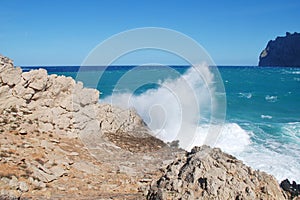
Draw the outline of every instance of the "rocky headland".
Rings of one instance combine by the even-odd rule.
[[[14,67],[12,60],[6,57],[0,56],[0,142],[1,146],[0,157],[0,199],[290,199],[295,198],[299,195],[298,184],[286,181],[282,185],[283,191],[273,176],[251,169],[235,158],[216,149],[205,146],[201,147],[195,147],[191,152],[187,152],[177,147],[176,142],[166,144],[152,136],[147,126],[133,109],[122,109],[112,105],[99,103],[99,91],[83,87],[83,84],[68,77],[47,74],[45,70],[41,69],[28,72],[22,72],[21,68]]]
[[[287,32],[285,37],[278,37],[274,40],[269,41],[266,47],[261,53],[259,57],[259,66],[271,66],[292,67],[300,67],[300,33],[296,33],[296,32],[292,34]]]

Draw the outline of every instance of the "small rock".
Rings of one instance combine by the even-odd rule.
[[[61,191],[65,191],[67,189],[64,187],[58,186],[57,189]]]
[[[57,176],[50,174],[47,173],[43,170],[41,170],[35,167],[32,168],[33,172],[33,176],[38,179],[45,183],[47,183],[52,182],[52,181],[57,179]]]
[[[14,176],[12,176],[11,180],[9,182],[9,186],[14,189],[17,189],[18,185],[18,179]]]
[[[1,183],[2,182],[6,184],[9,184],[10,180],[10,179],[6,177],[2,177],[1,179]]]
[[[62,168],[64,167],[61,166],[55,166],[51,168],[51,170],[56,177],[60,177],[68,173]]]
[[[60,141],[56,139],[52,138],[51,140],[50,138],[50,142],[52,142],[58,144],[60,143]]]
[[[77,187],[74,187],[70,188],[70,191],[78,191],[78,188]]]
[[[72,152],[68,155],[73,156],[78,156],[80,154],[76,152]]]
[[[41,189],[46,187],[46,184],[45,183],[41,181],[35,180],[31,177],[30,176],[29,180],[31,184],[36,188],[33,189]]]
[[[32,147],[34,146],[29,143],[24,143],[23,146],[25,148],[34,148]]]
[[[22,128],[19,132],[20,135],[27,135],[27,131],[23,129]]]
[[[146,183],[151,182],[153,180],[149,178],[144,178],[139,181],[139,182]]]
[[[19,188],[21,192],[28,192],[29,190],[28,186],[25,182],[21,181],[19,184]]]

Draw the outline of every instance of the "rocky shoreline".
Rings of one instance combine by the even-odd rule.
[[[251,169],[235,158],[216,149],[204,146],[194,148],[191,152],[187,152],[177,147],[176,143],[166,144],[152,136],[147,126],[133,109],[123,109],[107,104],[98,103],[99,91],[94,89],[84,88],[82,83],[76,83],[72,78],[54,75],[48,75],[46,71],[41,69],[23,73],[21,69],[14,66],[12,60],[6,57],[0,56],[0,139],[1,143],[0,160],[0,199],[297,199],[299,195],[299,185],[285,181],[280,186],[273,176]]]

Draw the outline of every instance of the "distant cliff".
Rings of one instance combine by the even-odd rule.
[[[278,37],[274,40],[269,41],[266,47],[261,53],[259,59],[259,66],[277,66],[296,67],[300,67],[300,33],[296,33],[296,32],[292,34],[287,32],[285,37]]]

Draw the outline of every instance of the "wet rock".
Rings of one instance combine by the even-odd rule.
[[[297,184],[294,180],[291,184],[290,181],[287,179],[283,180],[280,184],[280,187],[285,191],[287,192],[290,197],[291,198],[293,199],[295,197],[299,197],[300,195],[300,184]]]

